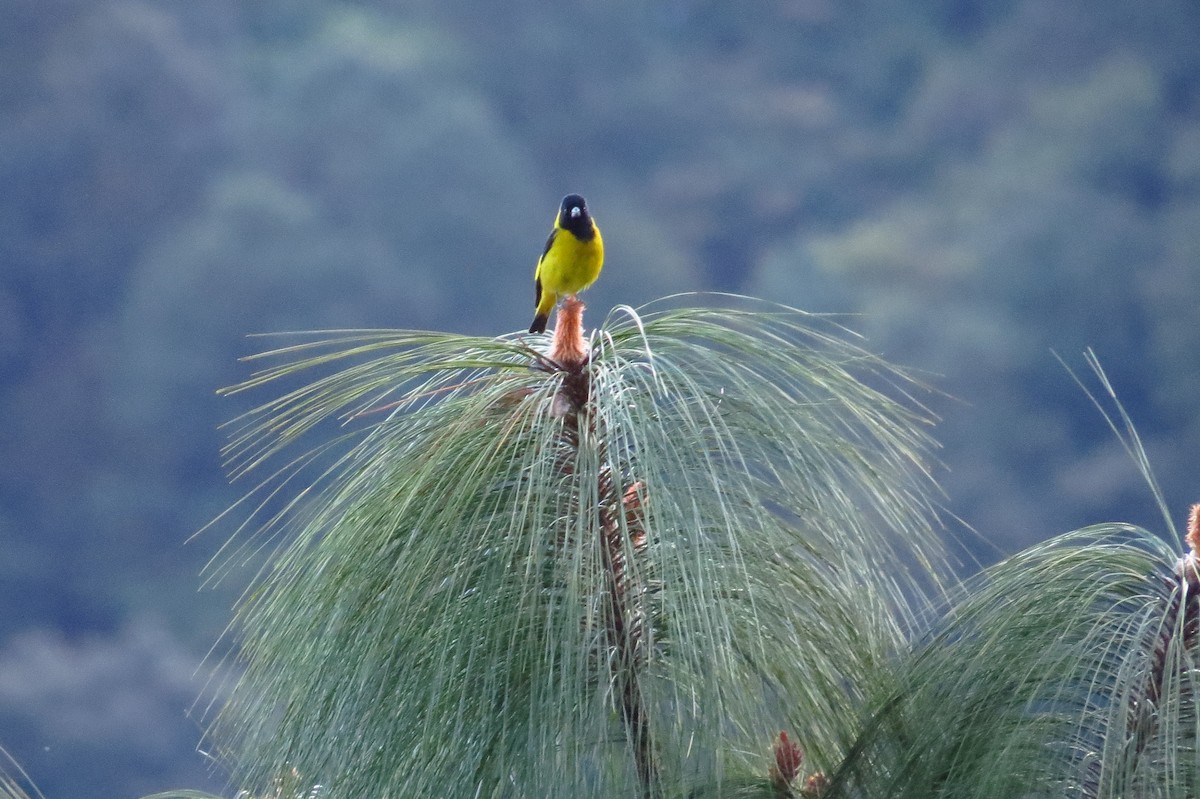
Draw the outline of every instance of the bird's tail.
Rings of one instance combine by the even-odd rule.
[[[545,332],[549,317],[548,313],[539,313],[535,317],[529,329],[529,333],[543,333]]]

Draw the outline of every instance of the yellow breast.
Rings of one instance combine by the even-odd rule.
[[[582,241],[569,231],[559,228],[553,243],[539,264],[537,274],[544,292],[554,295],[575,294],[582,291],[594,282],[601,272],[604,254],[603,241],[598,228],[590,241]]]

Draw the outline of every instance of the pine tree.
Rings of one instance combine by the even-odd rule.
[[[580,304],[568,303],[552,337],[476,338],[409,332],[351,334],[274,351],[283,360],[234,390],[244,391],[335,364],[348,364],[251,412],[228,452],[239,470],[257,468],[336,416],[349,428],[292,459],[259,489],[265,537],[285,540],[238,614],[243,674],[217,724],[216,740],[229,748],[236,782],[257,796],[278,795],[281,778],[347,797],[718,796],[745,789],[766,796],[792,791],[802,755],[809,771],[832,768],[855,735],[855,719],[880,667],[905,647],[910,601],[924,591],[938,554],[925,465],[929,444],[919,407],[890,399],[881,388],[908,386],[903,375],[851,343],[827,321],[788,309],[619,311],[585,339]],[[312,468],[321,476],[284,503],[277,498]]]
[[[580,304],[568,303],[552,336],[483,339],[404,331],[347,333],[273,351],[261,357],[279,360],[233,392],[289,383],[314,369],[332,370],[247,414],[228,451],[238,473],[284,463],[246,499],[259,532],[234,536],[225,559],[242,560],[263,546],[273,552],[238,612],[240,678],[213,731],[243,797],[282,799],[329,797],[737,797],[1186,799],[1200,794],[1196,689],[1200,648],[1200,505],[1193,509],[1183,558],[1166,539],[1127,525],[1100,525],[1049,540],[956,585],[937,539],[925,415],[906,392],[914,384],[822,319],[788,309],[618,311],[585,338]],[[1160,498],[1134,426],[1117,404],[1122,425],[1110,422]],[[317,442],[297,455],[282,455],[307,438]],[[187,790],[154,798],[205,799]],[[1110,399],[1116,395],[1089,354]]]

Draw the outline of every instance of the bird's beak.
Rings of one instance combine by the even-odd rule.
[[[571,218],[578,218],[581,214],[581,210],[578,206],[571,208],[570,214]]]

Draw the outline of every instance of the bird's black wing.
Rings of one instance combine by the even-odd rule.
[[[548,237],[541,255],[539,259],[539,263],[543,260],[551,248],[553,243],[555,240],[559,229],[555,226],[551,231]]]
[[[538,263],[540,264],[550,250],[558,232],[558,228],[554,227],[551,231],[548,237]],[[540,277],[535,278],[535,308],[540,302],[542,287]]]

